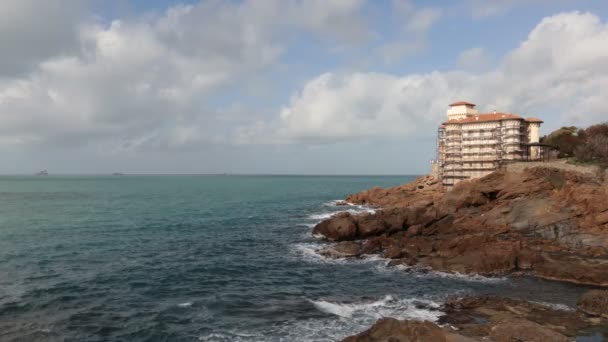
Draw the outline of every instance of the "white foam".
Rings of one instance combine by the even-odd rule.
[[[298,243],[293,245],[293,250],[298,256],[303,258],[306,261],[328,261],[333,260],[318,253],[322,246],[321,244],[315,243]]]
[[[327,213],[313,214],[308,217],[309,219],[316,220],[325,220],[330,218],[337,214],[336,212],[330,212],[332,213]]]
[[[192,306],[193,303],[191,302],[186,302],[178,304],[179,307],[188,307]]]
[[[326,220],[335,216],[340,213],[347,212],[354,215],[365,213],[372,213],[370,214],[376,213],[376,209],[364,206],[355,206],[355,208],[353,209],[341,210],[329,212],[325,212],[312,214],[308,216],[308,219],[318,221],[322,220]]]
[[[425,298],[411,298],[399,299],[389,294],[379,299],[359,301],[345,303],[323,299],[307,300],[320,312],[326,314],[313,318],[287,321],[281,324],[267,326],[261,330],[249,331],[224,331],[210,333],[199,337],[200,341],[216,342],[233,341],[237,342],[244,341],[273,341],[328,342],[341,340],[347,336],[352,335],[369,328],[381,317],[393,317],[399,319],[406,319],[436,321],[444,313],[439,310],[440,304]]]
[[[533,303],[541,305],[551,309],[563,311],[567,311],[571,312],[577,310],[565,304],[554,303],[538,301],[531,301],[531,303]]]
[[[388,295],[379,300],[370,302],[350,303],[336,303],[324,300],[310,301],[318,310],[330,314],[344,318],[366,321],[374,321],[383,317],[393,317],[399,319],[435,321],[444,313],[439,310],[440,304],[427,299],[412,298],[402,299],[397,299],[391,295]]]
[[[502,282],[508,280],[507,277],[490,277],[477,274],[474,273],[470,274],[465,274],[457,272],[428,271],[430,272],[417,272],[416,275],[418,277],[427,277],[446,278],[458,280],[463,281],[473,282],[494,283]]]
[[[414,276],[420,278],[443,278],[452,279],[460,281],[490,283],[497,283],[507,281],[508,277],[490,277],[477,274],[464,274],[456,272],[450,273],[451,272],[435,271],[424,268],[420,268],[416,266],[411,266],[400,264],[392,266],[388,266],[390,259],[388,259],[377,257],[378,260],[384,260],[386,263],[375,265],[374,270],[380,273],[396,273],[409,272]]]
[[[388,259],[383,258],[376,254],[370,255],[363,255],[358,258],[353,257],[335,258],[325,256],[319,253],[324,248],[330,246],[329,244],[318,243],[314,242],[310,242],[306,243],[297,243],[292,245],[291,251],[293,255],[307,262],[337,264],[371,264],[378,263],[385,265],[388,261]]]
[[[265,337],[259,334],[254,334],[242,332],[229,331],[231,332],[216,332],[197,337],[199,341],[212,342],[229,342],[254,341],[266,341]]]

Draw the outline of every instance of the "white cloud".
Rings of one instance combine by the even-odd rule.
[[[78,49],[78,36],[77,25],[83,18],[88,0],[45,1],[28,0],[1,0],[0,5],[0,45],[2,49],[0,56],[0,77],[10,77],[24,73],[37,63],[53,56],[72,53]]]
[[[482,47],[475,47],[462,51],[458,58],[457,65],[460,69],[471,71],[480,71],[486,69],[489,63],[489,61],[486,50]]]
[[[61,144],[73,145],[101,141],[108,143],[111,149],[179,146],[202,142],[226,141],[230,128],[221,120],[226,111],[214,109],[210,103],[226,86],[244,83],[254,75],[270,68],[281,59],[289,35],[302,31],[322,36],[325,41],[340,45],[357,44],[370,36],[360,11],[363,4],[360,0],[307,1],[295,0],[281,0],[230,2],[211,0],[192,5],[177,5],[158,15],[148,14],[104,24],[94,21],[80,10],[71,14],[69,6],[48,5],[54,1],[11,1],[0,4],[0,38],[4,42],[15,42],[15,51],[2,52],[0,70],[0,128],[2,145]],[[38,40],[51,39],[48,45],[38,46]],[[241,121],[247,122],[251,119],[242,113]],[[6,70],[2,79],[3,66]]]
[[[605,106],[603,101],[608,95],[608,25],[592,14],[573,12],[559,14],[543,19],[530,33],[526,41],[507,55],[496,69],[482,73],[462,72],[435,72],[427,74],[401,76],[373,73],[326,73],[307,82],[301,92],[296,93],[274,122],[262,123],[251,129],[241,131],[241,139],[245,141],[303,142],[321,143],[372,136],[432,135],[436,124],[445,118],[445,108],[450,101],[461,99],[480,102],[482,110],[512,111],[531,116],[541,116],[553,127],[563,123],[587,124],[605,119]]]
[[[442,15],[441,9],[434,7],[417,7],[413,0],[393,0],[391,5],[393,16],[392,18],[394,26],[400,28],[396,31],[396,36],[392,39],[382,44],[374,50],[374,54],[381,62],[388,65],[397,63],[405,58],[423,53],[428,48],[428,31],[435,25]]]
[[[429,30],[437,21],[441,16],[441,10],[437,8],[421,8],[413,13],[410,18],[408,23],[406,24],[407,30],[415,32],[425,32]]]
[[[545,2],[549,2],[552,0],[470,0],[469,3],[471,7],[472,11],[472,16],[475,18],[484,18],[494,16],[501,15],[519,6],[525,5],[536,4]]]

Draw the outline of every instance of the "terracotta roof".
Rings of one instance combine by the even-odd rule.
[[[530,118],[526,118],[525,121],[530,122],[542,123],[545,122],[540,119],[532,117],[528,117]]]
[[[497,121],[513,119],[520,120],[524,120],[524,118],[518,115],[509,113],[505,113],[497,112],[498,113],[493,113],[479,114],[465,118],[461,119],[454,119],[446,121],[442,124],[454,124],[469,123],[480,122]]]
[[[451,104],[449,104],[450,107],[454,106],[465,105],[475,106],[475,104],[469,102],[463,101],[459,101]]]

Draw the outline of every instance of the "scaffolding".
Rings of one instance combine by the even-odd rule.
[[[527,128],[521,120],[518,124],[506,123],[498,120],[495,127],[467,129],[466,124],[452,125],[448,127],[443,126],[439,128],[438,135],[437,150],[440,162],[439,166],[442,182],[448,189],[459,181],[489,173],[499,168],[503,163],[523,159],[525,155],[532,154],[521,145],[527,142]]]

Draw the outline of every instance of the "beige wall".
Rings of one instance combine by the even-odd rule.
[[[449,120],[454,119],[460,119],[477,114],[478,114],[478,112],[474,107],[463,105],[459,105],[461,106],[454,106],[450,107],[447,111],[447,115]]]
[[[539,141],[539,134],[540,124],[538,123],[529,123],[528,130],[528,136],[529,142],[534,143],[538,143]]]

